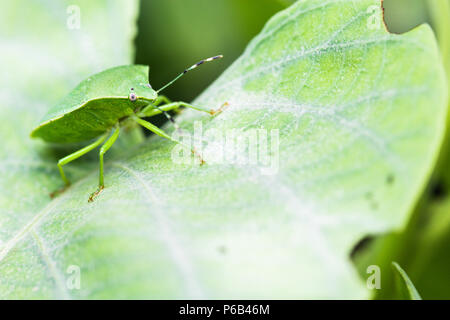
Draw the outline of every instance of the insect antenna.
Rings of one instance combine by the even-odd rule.
[[[166,88],[172,84],[180,78],[189,71],[190,71],[196,68],[206,62],[209,62],[214,60],[219,59],[223,57],[223,55],[216,55],[218,56],[211,57],[200,61],[190,67],[186,69],[171,81],[155,92],[157,92],[158,93]]]

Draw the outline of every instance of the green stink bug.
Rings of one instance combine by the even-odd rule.
[[[100,166],[98,190],[90,196],[89,201],[93,200],[104,188],[103,156],[118,138],[121,125],[130,118],[140,125],[160,136],[177,143],[182,143],[173,138],[156,126],[141,118],[150,117],[162,113],[175,124],[173,120],[167,112],[183,106],[214,115],[222,110],[222,107],[216,111],[194,106],[184,102],[171,102],[167,97],[158,94],[189,71],[206,62],[221,58],[223,56],[219,55],[201,61],[186,69],[174,79],[157,91],[153,90],[148,81],[149,67],[141,65],[119,66],[98,73],[83,81],[59,103],[49,110],[40,123],[31,133],[31,137],[38,137],[48,142],[61,143],[70,143],[86,141],[97,138],[94,142],[79,150],[59,160],[57,164],[62,178],[67,188],[70,184],[63,170],[64,165],[78,158],[104,143],[100,149],[99,154]],[[118,78],[125,79],[117,86]],[[194,149],[191,153],[196,154]]]

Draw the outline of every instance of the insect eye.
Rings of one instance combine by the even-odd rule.
[[[152,89],[152,86],[149,84],[147,84],[147,87],[151,89]]]
[[[129,98],[129,100],[133,102],[137,100],[137,97],[135,93],[130,93]]]

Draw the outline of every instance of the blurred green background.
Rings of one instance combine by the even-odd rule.
[[[218,54],[224,54],[224,60],[208,64],[191,73],[166,90],[165,94],[173,100],[191,101],[197,96],[241,54],[250,40],[259,32],[268,18],[295,1],[287,0],[142,0],[138,25],[138,34],[135,41],[136,47],[136,63],[150,65],[150,81],[154,88],[159,88],[187,67],[201,59]],[[450,201],[448,194],[450,184],[449,163],[449,144],[447,139],[440,162],[427,191],[417,205],[413,218],[407,229],[387,235],[379,235],[368,238],[354,253],[352,257],[363,279],[367,279],[366,268],[368,264],[379,264],[383,270],[382,289],[375,294],[379,298],[399,298],[394,283],[394,276],[390,264],[394,259],[407,271],[423,298],[450,298]],[[448,48],[450,40],[450,0],[384,0],[385,21],[390,31],[396,33],[405,32],[424,22],[431,24],[435,30],[450,74],[450,53]],[[163,116],[156,121],[160,124],[166,121]]]

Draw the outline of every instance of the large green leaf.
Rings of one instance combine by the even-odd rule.
[[[2,234],[4,244],[0,255],[1,291],[4,297],[105,298],[361,298],[370,295],[356,274],[348,255],[355,243],[364,235],[403,227],[432,169],[444,131],[447,93],[444,73],[433,34],[429,27],[422,26],[402,36],[389,34],[381,24],[380,0],[336,1],[303,0],[275,16],[249,45],[244,54],[194,103],[214,108],[228,102],[229,106],[216,119],[186,111],[180,118],[183,129],[193,129],[195,120],[200,120],[204,132],[213,128],[218,135],[238,130],[243,135],[252,133],[254,129],[279,130],[279,148],[270,149],[275,166],[273,171],[263,170],[266,163],[247,164],[243,161],[251,148],[226,148],[227,161],[217,162],[207,158],[206,166],[174,163],[173,143],[155,137],[127,154],[107,161],[106,188],[93,204],[87,204],[88,195],[96,188],[97,172],[93,170],[45,207],[18,209],[23,200],[38,204],[34,194],[48,192],[37,175],[45,175],[55,185],[58,173],[51,167],[24,174],[24,189],[1,200],[8,209],[6,229]],[[77,290],[65,285],[73,266],[81,268],[81,288]],[[205,156],[225,147],[209,135],[204,137]],[[260,140],[259,151],[266,145]],[[28,160],[29,150],[22,155]]]

